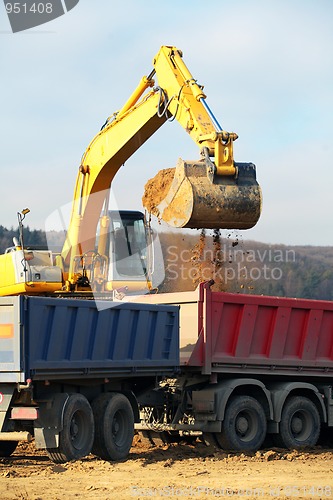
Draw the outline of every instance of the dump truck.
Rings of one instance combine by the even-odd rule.
[[[239,294],[212,291],[209,283],[203,283],[193,292],[147,295],[107,304],[94,301],[65,298],[17,296],[0,298],[0,456],[10,456],[19,441],[35,439],[35,446],[46,449],[53,462],[62,462],[80,458],[91,452],[107,461],[127,458],[135,429],[172,440],[180,435],[201,438],[225,450],[251,452],[259,449],[268,435],[279,446],[292,449],[316,445],[321,430],[333,427],[333,306],[332,302]]]
[[[123,303],[115,304],[79,299],[25,296],[3,297],[0,301],[0,456],[9,456],[15,449],[19,440],[30,441],[33,435],[37,448],[45,448],[52,460],[58,463],[80,458],[93,450],[101,458],[117,460],[126,457],[131,446],[134,432],[134,421],[138,421],[139,411],[135,393],[142,387],[154,386],[159,378],[174,375],[179,368],[178,327],[178,307]]]

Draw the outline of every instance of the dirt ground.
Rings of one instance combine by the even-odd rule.
[[[128,460],[120,463],[110,463],[99,459],[91,455],[79,461],[58,465],[51,462],[44,451],[36,451],[32,444],[21,444],[10,458],[0,459],[0,500],[43,500],[92,499],[96,500],[119,499],[173,498],[177,499],[192,498],[259,498],[263,499],[286,498],[324,499],[332,496],[333,488],[333,451],[318,447],[310,451],[289,451],[271,448],[264,449],[252,455],[236,454],[228,454],[199,442],[191,445],[185,443],[165,445],[163,443],[151,445],[148,440],[139,435],[134,438],[133,446]]]

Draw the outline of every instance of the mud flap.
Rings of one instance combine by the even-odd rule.
[[[16,386],[16,384],[0,384],[0,432],[4,430],[5,429],[6,419],[7,414]]]
[[[34,423],[34,427],[35,445],[37,449],[55,448],[59,446],[59,434],[63,427],[63,416],[64,408],[69,397],[68,393],[55,394],[52,399],[39,403],[39,418]]]

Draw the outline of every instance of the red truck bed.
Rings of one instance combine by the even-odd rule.
[[[289,374],[331,376],[333,372],[333,302],[216,292],[211,291],[208,284],[201,284],[196,291],[146,296],[143,300],[155,303],[180,304],[180,349],[182,365],[201,368],[202,372],[207,374],[216,372],[243,373]]]

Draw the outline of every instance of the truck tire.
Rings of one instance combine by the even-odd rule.
[[[236,452],[241,451],[250,452],[257,451],[261,446],[266,436],[267,424],[265,413],[263,407],[255,398],[248,396],[236,396],[231,398],[227,406],[224,419],[222,423],[222,429],[220,433],[215,433],[215,437],[218,444],[223,450]]]
[[[116,393],[100,395],[92,404],[95,423],[95,437],[92,450],[95,455],[105,460],[117,461],[126,459],[133,442],[134,432],[134,416],[132,407],[127,397],[122,394]]]
[[[9,457],[15,450],[18,444],[18,441],[0,441],[0,457]]]
[[[287,400],[283,408],[280,425],[280,430],[279,434],[273,435],[275,444],[283,448],[296,449],[303,447],[310,447],[315,446],[319,438],[321,422],[319,413],[315,404],[308,398],[300,396],[295,396]]]
[[[75,460],[82,458],[90,453],[92,448],[94,437],[94,419],[91,407],[87,399],[82,394],[71,394],[66,403],[63,412],[63,428],[59,435],[59,446],[56,448],[48,448],[47,452],[52,461],[56,463],[64,463],[68,461]]]

